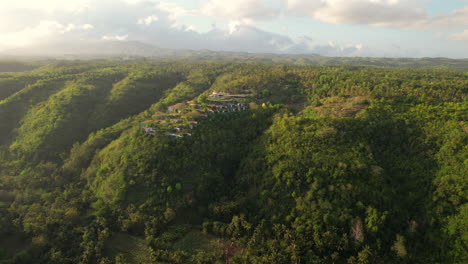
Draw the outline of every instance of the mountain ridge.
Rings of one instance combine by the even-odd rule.
[[[441,69],[451,69],[463,71],[468,71],[468,59],[433,58],[429,57],[419,58],[389,58],[367,57],[328,57],[317,54],[286,54],[264,53],[255,53],[231,51],[193,50],[185,49],[181,50],[175,49],[160,48],[151,44],[135,41],[97,41],[93,42],[45,44],[0,52],[0,60],[17,60],[27,62],[40,62],[46,60],[117,60],[178,60],[190,62],[212,61],[221,62],[244,63],[278,64],[299,65],[362,65],[392,67],[426,68]]]

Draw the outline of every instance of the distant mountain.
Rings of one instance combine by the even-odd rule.
[[[44,44],[14,49],[2,52],[0,52],[0,60],[19,60],[29,62],[32,58],[34,62],[46,58],[73,60],[78,59],[133,59],[144,58],[151,59],[172,58],[195,62],[207,61],[230,62],[237,62],[271,64],[306,65],[363,65],[389,67],[429,68],[438,69],[449,69],[463,71],[468,71],[468,59],[430,58],[387,58],[365,57],[327,57],[316,54],[285,54],[263,53],[251,53],[239,51],[229,51],[197,50],[183,49],[185,50],[162,48],[158,47],[151,44],[134,41],[99,41],[87,42],[68,42]]]
[[[98,56],[106,55],[104,56],[114,55],[137,56],[153,56],[161,53],[162,49],[149,44],[135,41],[96,41],[92,42],[67,42],[44,44],[31,46],[9,50],[0,54],[18,56],[72,56]]]
[[[34,45],[0,52],[0,56],[35,56],[46,57],[87,56],[129,56],[152,57],[196,57],[200,58],[207,57],[231,56],[239,57],[254,56],[269,57],[267,58],[290,56],[282,54],[256,54],[239,51],[216,51],[204,49],[202,50],[195,50],[185,49],[181,50],[160,48],[151,44],[135,41],[84,41],[82,42],[65,42]]]

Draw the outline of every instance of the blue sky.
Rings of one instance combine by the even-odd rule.
[[[51,42],[84,41],[126,41],[133,40],[145,42],[164,48],[203,49],[256,52],[295,53],[316,53],[328,56],[421,57],[439,57],[468,58],[468,0],[168,0],[164,1],[142,0],[40,0],[0,0],[0,50]]]

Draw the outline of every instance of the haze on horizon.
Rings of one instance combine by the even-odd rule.
[[[78,43],[116,41],[137,41],[163,48],[186,49],[201,49],[263,53],[314,54],[329,56],[400,57],[435,57],[468,58],[468,0],[167,0],[163,1],[143,0],[38,0],[0,0],[0,52],[20,48],[60,43]]]

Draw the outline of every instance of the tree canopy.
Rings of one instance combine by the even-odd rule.
[[[442,69],[397,68],[348,65],[326,66],[254,63],[179,61],[103,61],[57,62],[15,73],[15,68],[0,77],[0,263],[338,263],[464,263],[468,262],[467,197],[468,176],[467,112],[468,72]],[[168,116],[167,106],[196,102],[204,106],[210,103],[209,95],[213,92],[251,95],[250,110],[241,112],[191,116],[199,121],[187,137],[170,137],[163,133],[147,134],[141,127],[141,122],[163,120]]]

